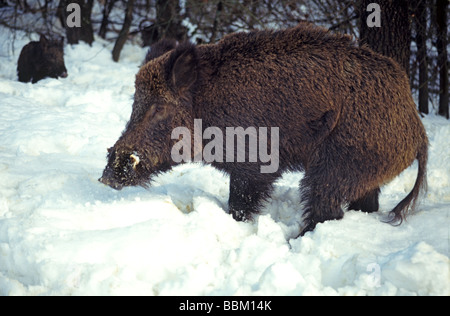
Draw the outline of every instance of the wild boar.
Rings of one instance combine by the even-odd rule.
[[[176,48],[177,44],[176,40],[172,39],[163,39],[151,45],[151,46],[147,53],[143,64],[145,64],[149,61],[156,58],[173,49]]]
[[[68,76],[64,61],[64,52],[63,50],[64,38],[57,40],[49,40],[42,34],[39,41],[33,41],[24,46],[19,56],[17,69],[19,82],[30,82],[35,83],[47,77],[56,78],[60,77],[65,78]]]
[[[360,48],[349,36],[335,34],[310,24],[303,24],[294,28],[278,31],[260,31],[230,34],[215,44],[195,46],[189,43],[181,43],[174,49],[153,58],[143,65],[136,76],[134,100],[131,117],[122,135],[108,153],[108,162],[100,181],[116,189],[126,186],[147,185],[154,175],[163,172],[188,159],[173,159],[175,148],[194,161],[207,151],[216,159],[202,160],[230,175],[229,211],[236,220],[248,220],[260,209],[262,201],[269,197],[274,182],[286,171],[304,171],[304,176],[300,183],[300,188],[304,225],[301,235],[315,228],[316,224],[344,217],[343,206],[368,212],[377,212],[380,187],[394,178],[418,159],[418,175],[412,191],[391,211],[393,221],[400,222],[413,206],[425,182],[428,141],[424,127],[417,113],[406,74],[396,62],[365,47]],[[264,144],[277,152],[277,168],[271,172],[261,172],[268,160],[256,155]],[[262,142],[252,142],[257,127],[260,132],[264,128],[278,131],[279,139],[272,137]],[[213,147],[208,141],[226,134],[231,127],[241,127],[241,131],[230,138],[234,143],[215,142]],[[246,161],[238,158],[239,144],[244,143]],[[179,127],[188,132],[174,133]],[[203,138],[195,137],[199,130]]]

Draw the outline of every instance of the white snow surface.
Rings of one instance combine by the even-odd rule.
[[[147,50],[126,44],[118,64],[111,60],[112,44],[97,39],[91,47],[85,44],[65,47],[65,60],[69,75],[66,79],[45,79],[33,85],[17,82],[16,63],[21,49],[30,39],[18,35],[13,44],[7,30],[2,28],[0,33],[0,136],[0,295],[450,295],[449,227],[450,197],[450,122],[433,114],[422,119],[430,139],[428,174],[428,190],[416,212],[398,228],[384,223],[388,212],[412,189],[417,173],[416,163],[383,188],[380,199],[381,211],[375,214],[348,211],[343,220],[323,223],[303,237],[296,238],[301,226],[302,211],[298,187],[302,173],[289,173],[277,182],[272,196],[253,222],[235,222],[227,212],[229,178],[211,167],[198,164],[184,164],[160,176],[151,188],[132,187],[116,191],[98,182],[106,162],[106,149],[115,143],[129,119],[134,89],[134,78]]]

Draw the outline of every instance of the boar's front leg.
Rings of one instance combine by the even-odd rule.
[[[252,219],[252,215],[258,212],[262,202],[267,198],[268,198],[272,190],[272,185],[276,178],[271,176],[262,176],[261,174],[255,175],[244,175],[236,173],[231,173],[230,178],[229,211],[235,220],[239,221],[243,221]]]

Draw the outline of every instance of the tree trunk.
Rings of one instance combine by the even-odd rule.
[[[216,11],[213,25],[210,38],[210,42],[213,43],[215,42],[217,30],[219,23],[220,18],[223,10],[223,6],[222,1],[219,1],[216,8]]]
[[[358,6],[360,18],[359,22],[360,36],[360,45],[366,44],[375,51],[384,55],[392,58],[398,62],[404,69],[409,76],[410,45],[411,43],[411,25],[409,13],[408,0],[359,0]],[[380,15],[381,27],[369,27],[367,23],[367,19],[371,13],[366,10],[371,3],[375,3],[379,5],[381,10]]]
[[[109,15],[116,1],[117,0],[106,0],[104,5],[103,12],[103,16],[99,32],[99,36],[103,38],[104,40],[106,37],[107,27],[109,23]]]
[[[448,42],[447,33],[447,14],[448,0],[437,0],[436,4],[437,16],[436,22],[437,26],[438,34],[437,46],[438,54],[438,61],[440,77],[439,108],[439,114],[449,119],[449,91],[448,68],[448,57],[447,46]]]
[[[133,8],[134,4],[134,0],[128,0],[128,1],[125,13],[125,17],[123,25],[113,49],[112,55],[114,62],[118,62],[120,55],[120,53],[127,39],[132,21]]]
[[[156,22],[157,32],[159,39],[166,38],[170,38],[175,39],[180,41],[185,39],[187,32],[186,28],[182,25],[181,21],[179,0],[156,0]]]
[[[429,94],[428,83],[429,79],[428,72],[427,49],[426,43],[427,35],[427,0],[416,0],[415,15],[416,42],[417,46],[417,62],[419,66],[419,110],[421,113],[428,114],[429,112],[428,102],[429,98]]]
[[[93,0],[60,0],[58,10],[58,14],[61,21],[66,30],[66,34],[67,38],[69,44],[77,44],[80,40],[85,42],[91,45],[94,40],[92,23],[91,22],[91,15],[93,4]],[[81,11],[81,27],[69,27],[67,24],[67,18],[72,13],[67,11],[67,6],[71,3],[75,3],[80,5]]]

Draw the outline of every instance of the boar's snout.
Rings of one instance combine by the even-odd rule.
[[[68,73],[65,71],[58,76],[62,78],[67,78],[68,77]]]
[[[110,169],[110,168],[107,167],[103,173],[102,177],[99,178],[98,181],[106,185],[107,185],[116,190],[121,190],[123,187],[123,185],[114,180],[113,173]]]
[[[110,180],[111,179],[106,178],[103,176],[98,179],[99,183],[100,182],[111,187],[112,188],[117,190],[121,190],[123,187],[124,186],[120,184]]]
[[[116,190],[120,190],[125,186],[129,186],[144,185],[141,180],[142,176],[139,172],[143,169],[141,166],[142,164],[137,151],[130,150],[126,148],[121,148],[117,149],[113,148],[108,148],[108,162],[99,181],[102,183],[107,185]]]

